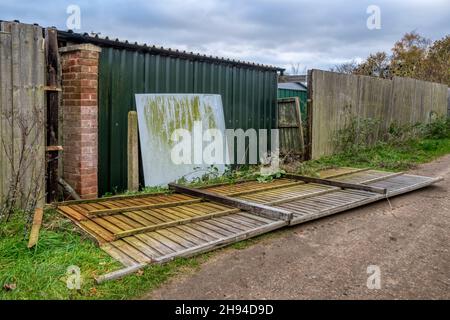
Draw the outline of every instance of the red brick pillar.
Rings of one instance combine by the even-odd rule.
[[[62,104],[63,124],[63,177],[83,199],[97,197],[98,193],[97,171],[98,167],[98,99],[97,95],[98,83],[98,64],[100,48],[91,44],[80,44],[60,48],[62,71],[62,80],[63,100]]]

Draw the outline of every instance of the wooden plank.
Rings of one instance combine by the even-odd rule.
[[[101,246],[100,247],[100,248],[124,265],[129,267],[139,265],[139,263],[130,257],[120,250],[110,244],[105,244]]]
[[[80,221],[76,223],[79,225],[90,234],[94,235],[96,239],[100,242],[99,238],[103,239],[108,242],[112,241],[113,239],[113,233],[102,226],[90,220],[85,220],[87,221]]]
[[[179,237],[180,237],[186,240],[195,245],[201,245],[211,240],[204,240],[203,237],[199,237],[193,234],[192,233],[179,228],[170,228],[170,232],[171,232]]]
[[[113,215],[115,214],[127,212],[143,210],[150,209],[154,209],[174,207],[187,204],[198,203],[202,201],[202,199],[194,199],[190,200],[186,200],[168,203],[154,204],[136,206],[128,207],[120,207],[112,209],[108,209],[94,210],[89,212],[87,216],[90,218]]]
[[[300,151],[304,156],[305,148],[304,138],[303,131],[303,125],[301,115],[300,105],[299,98],[297,97],[295,97],[295,105],[296,113],[298,124],[298,137],[300,144]]]
[[[139,264],[134,264],[125,268],[118,270],[112,272],[104,275],[99,276],[94,278],[97,284],[100,284],[105,282],[108,281],[119,279],[127,275],[134,273],[143,268],[148,264],[142,263],[137,263]]]
[[[3,31],[0,35],[0,115],[1,119],[0,124],[0,137],[1,141],[0,154],[0,202],[2,205],[7,198],[10,191],[13,170],[12,167],[13,144],[12,117],[13,106],[12,99],[12,68],[11,53],[12,47],[11,38],[11,34]],[[1,23],[3,28],[3,23]]]
[[[62,146],[58,146],[59,124],[59,92],[56,90],[47,90],[47,143],[47,181],[46,191],[47,193],[47,202],[51,203],[57,199],[58,193],[58,161],[59,155],[58,151],[62,150]],[[59,54],[58,49],[57,30],[53,28],[47,28],[45,31],[45,46],[46,68],[47,71],[46,78],[47,87],[54,88],[59,87],[61,80],[59,76],[60,72]]]
[[[31,248],[36,245],[38,240],[40,228],[42,223],[43,215],[43,209],[41,208],[36,208],[33,219],[32,226],[31,230],[28,244],[28,248]]]
[[[292,218],[292,213],[286,210],[281,210],[277,209],[267,206],[229,197],[213,193],[203,190],[196,189],[174,184],[169,184],[169,188],[170,188],[179,192],[184,193],[227,205],[241,209],[252,213],[253,214],[265,216],[274,219],[278,219],[288,221]]]
[[[110,244],[121,251],[125,253],[134,260],[138,262],[139,263],[151,263],[153,260],[142,252],[126,242],[122,240],[118,240],[116,241],[110,243]]]
[[[301,184],[304,182],[300,182],[296,181],[298,182],[288,182],[290,183],[271,185],[259,188],[255,188],[250,190],[240,191],[236,192],[226,193],[226,196],[233,197],[245,195],[262,192],[264,191],[280,189],[280,188],[284,188]]]
[[[45,148],[46,152],[62,151],[63,151],[63,147],[61,146],[48,146]]]
[[[442,177],[438,177],[434,178],[431,178],[422,182],[417,183],[406,187],[389,192],[388,191],[388,196],[390,197],[401,194],[405,193],[422,188],[439,182],[444,180],[444,178]]]
[[[148,198],[155,197],[163,195],[168,195],[171,193],[168,189],[167,191],[160,191],[152,193],[145,193],[134,195],[119,195],[100,198],[94,199],[90,199],[74,200],[59,202],[55,202],[48,206],[49,207],[55,207],[55,208],[61,205],[69,205],[96,202],[94,203],[101,202],[108,202],[112,201],[125,199],[144,198]]]
[[[284,223],[280,221],[281,222],[274,222],[270,224],[238,233],[234,235],[199,245],[193,246],[155,259],[157,263],[164,263],[179,257],[189,257],[204,252],[220,248],[230,243],[241,241],[254,236],[274,230],[284,225]],[[116,271],[97,277],[96,280],[99,283],[120,278],[133,273],[147,266],[149,264],[142,263],[137,265]]]
[[[114,235],[115,239],[120,239],[132,235],[153,231],[159,229],[180,225],[186,224],[192,222],[210,219],[214,217],[218,217],[231,214],[231,213],[235,213],[240,211],[240,209],[229,209],[204,215],[200,215],[195,217],[187,218],[154,225],[147,226],[117,233]]]
[[[387,194],[387,189],[383,188],[372,187],[358,184],[346,183],[334,180],[323,179],[311,177],[302,176],[293,174],[285,174],[285,176],[291,179],[295,179],[310,183],[314,183],[319,184],[334,186],[342,188],[361,190],[376,193],[383,194]]]
[[[65,215],[72,217],[78,221],[85,220],[86,220],[86,217],[81,213],[76,210],[75,210],[69,206],[60,206],[59,208],[58,206],[58,211]]]
[[[291,202],[297,200],[309,198],[334,192],[337,190],[341,190],[338,188],[330,188],[330,189],[319,191],[312,193],[307,194],[303,194],[296,196],[291,197],[273,201],[271,201],[264,204],[268,205],[276,205],[284,203]]]
[[[11,34],[11,44],[6,62],[11,66],[9,76],[5,80],[8,86],[11,81],[11,86],[8,90],[12,106],[8,115],[12,134],[11,139],[7,144],[11,152],[8,159],[11,164],[11,175],[14,179],[7,179],[9,183],[9,198],[13,206],[26,210],[34,210],[35,206],[43,207],[44,203],[45,154],[44,147],[45,128],[44,117],[44,94],[43,87],[45,83],[44,66],[44,55],[42,43],[42,28],[37,26],[21,24],[12,22],[2,22],[2,28]],[[2,64],[2,73],[5,71]]]
[[[138,132],[138,128],[137,111],[130,111],[128,114],[128,141],[127,145],[128,165],[128,190],[133,191],[138,191],[139,187],[139,165]]]
[[[170,247],[151,237],[149,232],[149,234],[139,234],[135,236],[135,237],[139,239],[145,243],[154,250],[160,254],[158,255],[163,255],[173,253],[175,250]]]
[[[62,92],[62,88],[54,86],[47,86],[49,85],[43,87],[44,92],[45,91],[49,91]]]
[[[181,225],[176,227],[176,228],[182,230],[191,234],[207,242],[210,241],[212,241],[218,239],[218,237],[214,237],[212,236],[208,233],[201,232],[197,229],[194,228],[190,225]]]
[[[172,228],[167,228],[169,229],[165,229],[157,230],[156,233],[160,234],[167,238],[173,242],[176,243],[185,248],[188,248],[196,244],[195,243],[183,237],[181,237],[175,233],[172,232]]]
[[[231,236],[214,241],[208,243],[204,245],[195,246],[172,254],[157,258],[156,261],[158,263],[163,263],[172,260],[177,257],[189,257],[193,255],[199,254],[199,253],[216,249],[230,243],[241,241],[254,236],[271,231],[280,227],[284,225],[284,223],[280,221],[281,222],[276,222],[244,231],[235,234]]]
[[[79,195],[76,192],[66,181],[59,177],[58,182],[63,188],[66,192],[70,194],[70,196],[76,200],[77,200],[81,199]]]

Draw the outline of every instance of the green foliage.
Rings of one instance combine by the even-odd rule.
[[[82,236],[71,222],[61,218],[54,212],[46,211],[44,224],[41,230],[37,247],[31,250],[27,248],[27,236],[24,232],[24,217],[16,216],[9,222],[0,226],[0,300],[11,299],[124,299],[137,297],[160,285],[170,277],[188,269],[196,268],[208,255],[203,255],[189,259],[177,259],[164,265],[153,265],[146,268],[141,272],[116,281],[112,281],[99,285],[94,283],[94,276],[117,270],[122,267],[115,261],[90,241]],[[72,265],[79,266],[82,277],[81,290],[71,290],[66,287],[67,273],[67,268]],[[9,286],[16,287],[12,290],[4,289]]]
[[[379,121],[370,119],[364,120],[352,119],[348,126],[338,132],[335,137],[336,149],[337,151],[335,155],[312,161],[304,162],[298,165],[297,172],[304,175],[317,176],[320,170],[344,166],[351,167],[365,167],[396,171],[400,171],[409,169],[420,163],[426,162],[450,152],[450,122],[448,118],[440,117],[427,124],[401,125],[394,123],[389,127],[385,136],[377,133]]]
[[[450,138],[450,118],[443,117],[439,117],[433,121],[423,126],[423,134],[426,138],[431,139],[441,139]]]
[[[265,183],[273,181],[274,179],[281,178],[286,172],[283,170],[280,169],[275,172],[268,174],[261,174],[257,176],[256,180],[261,183]]]
[[[189,185],[194,187],[205,186],[214,184],[227,183],[234,183],[245,180],[256,180],[262,183],[268,182],[272,180],[276,177],[280,177],[284,172],[281,170],[272,174],[266,175],[261,174],[259,166],[255,165],[244,165],[240,166],[227,166],[223,174],[220,174],[216,166],[210,166],[205,173],[201,176],[189,181],[184,177],[178,180],[177,183]]]
[[[170,193],[170,191],[167,187],[163,187],[158,186],[154,187],[144,187],[143,189],[136,191],[132,191],[128,190],[124,192],[118,192],[116,191],[112,192],[108,192],[103,195],[103,198],[107,198],[116,196],[131,195],[153,194],[158,193]]]
[[[336,152],[357,152],[361,149],[371,145],[378,139],[378,127],[380,123],[380,120],[374,119],[358,119],[353,117],[350,120],[348,125],[344,128],[339,130],[335,136],[335,141],[334,141]]]
[[[417,33],[415,31],[404,34],[400,40],[396,42],[391,50],[391,54],[384,52],[377,52],[369,55],[365,60],[358,64],[354,60],[334,67],[329,70],[331,71],[349,74],[363,75],[384,78],[391,78],[394,76],[407,77],[450,85],[450,35],[447,35],[441,39],[433,42]]]

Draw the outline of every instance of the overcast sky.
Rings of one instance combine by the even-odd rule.
[[[333,65],[354,59],[359,60],[371,53],[382,50],[389,51],[395,41],[401,38],[404,33],[414,30],[433,40],[439,39],[450,33],[450,0],[365,1],[361,0],[333,1],[315,0],[311,1],[293,0],[166,0],[109,1],[91,0],[71,1],[29,0],[0,0],[0,20],[17,20],[28,23],[37,23],[43,26],[54,26],[66,31],[67,6],[71,4],[78,5],[81,10],[81,28],[78,32],[96,32],[103,36],[185,50],[284,67],[289,70],[292,63],[299,63],[302,68],[316,68],[327,69]],[[369,30],[365,24],[369,15],[366,11],[369,5],[378,5],[381,12],[381,29]]]

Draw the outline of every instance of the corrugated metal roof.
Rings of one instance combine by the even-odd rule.
[[[97,35],[93,36],[86,33],[83,34],[75,33],[71,30],[65,31],[58,30],[58,40],[67,41],[78,43],[91,43],[103,47],[109,47],[121,49],[126,49],[136,51],[146,52],[157,55],[160,55],[186,59],[195,61],[208,62],[231,65],[241,67],[263,70],[270,70],[283,72],[285,69],[268,65],[259,64],[226,58],[203,55],[197,53],[175,50],[170,49],[172,48],[167,48],[152,46],[146,44],[130,43],[127,41],[121,41],[118,39],[112,40],[108,37],[102,38]]]
[[[278,89],[282,89],[300,91],[307,91],[307,87],[303,84],[298,82],[288,82],[286,83],[278,83]]]

